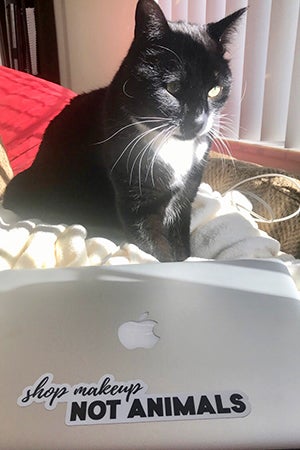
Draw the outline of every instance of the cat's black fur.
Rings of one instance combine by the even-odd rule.
[[[124,232],[124,238],[163,261],[183,260],[190,255],[190,242],[189,238],[191,205],[198,189],[211,141],[212,114],[217,112],[224,104],[230,91],[231,75],[228,62],[224,57],[229,36],[245,9],[240,10],[220,21],[201,27],[180,22],[175,23],[167,22],[162,12],[154,0],[139,0],[136,11],[136,24],[134,40],[127,55],[109,86],[75,97],[50,124],[45,133],[37,156],[31,167],[14,178],[7,187],[3,205],[23,216],[37,217],[50,222],[81,223],[89,227],[99,225],[109,233],[115,228]],[[215,98],[209,98],[208,93],[216,86],[221,86],[222,90]]]

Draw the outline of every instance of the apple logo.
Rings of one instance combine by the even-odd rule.
[[[123,323],[118,329],[118,336],[121,343],[124,347],[130,350],[138,348],[144,348],[149,349],[153,347],[158,342],[160,338],[154,334],[153,329],[157,323],[156,321],[148,319],[149,313],[145,311],[140,317],[137,321],[131,321]]]

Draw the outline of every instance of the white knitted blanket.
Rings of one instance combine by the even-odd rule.
[[[3,208],[0,203],[0,270],[13,269],[73,267],[96,265],[138,264],[142,263],[157,262],[157,260],[134,245],[129,243],[119,246],[110,240],[100,237],[87,239],[87,231],[83,226],[76,224],[68,226],[63,224],[53,225],[42,223],[36,219],[28,220],[21,220],[12,212]],[[203,183],[199,188],[193,207],[191,226],[191,249],[192,257],[210,259],[269,258],[278,258],[285,262],[297,285],[300,290],[300,261],[296,261],[293,257],[280,252],[280,243],[259,229],[249,213],[252,207],[248,199],[238,192],[234,191],[223,196]]]

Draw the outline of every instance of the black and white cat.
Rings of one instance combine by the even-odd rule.
[[[220,21],[201,26],[180,22],[167,22],[161,10],[154,0],[139,0],[136,9],[135,36],[127,55],[109,86],[75,97],[49,125],[45,133],[37,156],[31,167],[14,178],[7,187],[3,205],[23,216],[36,217],[52,222],[81,223],[87,226],[102,226],[111,231],[115,228],[122,231],[124,238],[162,261],[182,261],[190,255],[190,224],[191,206],[199,185],[211,143],[213,120],[228,98],[231,82],[231,74],[228,62],[224,56],[230,36],[245,8],[239,10]]]

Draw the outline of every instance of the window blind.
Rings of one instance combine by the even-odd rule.
[[[240,139],[300,150],[300,29],[299,25],[300,13],[300,0],[166,0],[157,0],[168,20],[182,20],[202,24],[219,20],[225,16],[242,7],[249,6],[247,14],[240,23],[237,34],[233,37],[230,52],[231,67],[233,75],[233,86],[230,98],[222,113],[224,117],[224,127],[220,126],[220,131],[224,137],[232,139]]]

